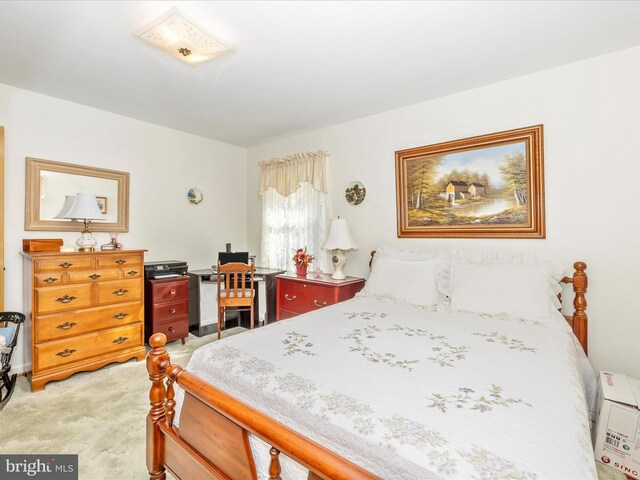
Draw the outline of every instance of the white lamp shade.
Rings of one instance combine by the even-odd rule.
[[[351,235],[346,219],[339,218],[331,220],[328,235],[324,243],[323,248],[329,250],[339,249],[344,250],[356,250],[358,247]]]
[[[59,219],[64,219],[66,214],[67,214],[73,205],[75,201],[75,195],[67,195],[66,194],[64,203],[62,208],[60,211],[54,218]]]
[[[94,194],[86,193],[78,193],[75,198],[75,201],[69,211],[64,216],[64,218],[94,220],[102,220],[106,217],[101,213],[97,203],[96,197]]]

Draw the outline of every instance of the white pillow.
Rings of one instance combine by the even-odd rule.
[[[505,314],[514,318],[547,323],[551,323],[551,310],[553,306],[550,300],[551,293],[549,286],[550,267],[544,264],[533,265],[519,264],[486,264],[453,262],[451,268],[450,289],[450,306],[452,310],[492,315]]]
[[[371,274],[364,289],[365,294],[377,295],[419,306],[433,306],[439,303],[441,297],[438,293],[437,273],[442,261],[436,260],[428,260],[406,259],[388,255],[376,255]]]
[[[561,306],[558,295],[562,290],[560,283],[566,272],[566,267],[564,263],[556,259],[537,253],[482,252],[471,251],[467,250],[456,250],[450,253],[451,263],[483,264],[494,265],[500,264],[519,265],[543,265],[549,268],[549,274],[547,280],[549,295],[549,301],[554,309],[559,309]],[[447,297],[451,297],[451,269],[447,268],[442,270],[438,276],[440,292]]]
[[[376,253],[373,260],[374,264],[377,259],[383,256],[390,256],[409,260],[410,259],[429,260],[438,258],[441,259],[450,255],[450,252],[434,251],[413,250],[411,249],[391,247],[386,245],[381,245],[376,249]]]

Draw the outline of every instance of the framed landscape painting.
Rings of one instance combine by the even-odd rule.
[[[396,151],[396,172],[398,237],[545,238],[543,148],[543,125],[517,129],[404,150]]]

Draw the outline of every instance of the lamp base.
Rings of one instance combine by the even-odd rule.
[[[78,250],[82,252],[91,252],[95,251],[95,247],[97,244],[97,240],[92,236],[91,232],[86,231],[82,232],[81,236],[77,239],[76,244],[78,246]]]
[[[332,252],[332,263],[334,270],[332,277],[333,279],[340,280],[345,279],[345,276],[342,270],[346,262],[346,254],[345,250],[339,249],[333,249]]]

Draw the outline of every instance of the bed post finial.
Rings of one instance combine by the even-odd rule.
[[[587,302],[585,296],[588,286],[588,280],[585,271],[587,267],[585,262],[578,261],[574,263],[575,271],[573,277],[573,288],[575,295],[573,304],[575,309],[574,314],[574,331],[576,332],[576,336],[580,339],[586,354],[587,350],[587,326],[588,320],[586,312]]]
[[[170,364],[168,355],[164,346],[167,340],[166,336],[161,333],[156,333],[148,340],[152,348],[147,357],[147,368],[152,385],[150,390],[149,397],[151,407],[147,419],[147,465],[150,477],[150,480],[163,480],[166,478],[162,455],[162,447],[161,443],[163,438],[158,429],[158,423],[165,418],[165,403],[166,393],[163,381],[165,377],[165,367]]]

